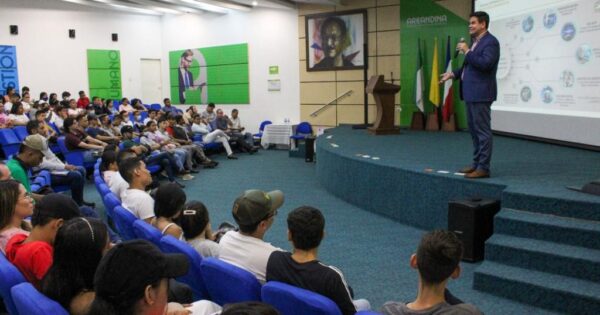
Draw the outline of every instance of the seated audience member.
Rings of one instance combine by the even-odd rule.
[[[143,161],[138,158],[128,158],[120,162],[119,167],[119,172],[125,181],[129,184],[129,188],[123,192],[121,198],[122,202],[122,206],[134,214],[138,218],[147,222],[150,223],[155,216],[154,211],[154,200],[146,191],[146,187],[152,183],[152,178]]]
[[[218,129],[223,131],[229,136],[231,141],[235,141],[240,151],[251,153],[252,154],[257,152],[258,148],[251,145],[243,139],[244,136],[238,132],[234,131],[230,129],[230,121],[228,117],[226,117],[221,109],[217,109],[216,119],[211,122],[211,128],[214,130]]]
[[[132,152],[141,159],[148,165],[160,165],[166,174],[170,182],[173,182],[181,186],[183,186],[176,182],[174,176],[175,170],[179,170],[183,175],[182,180],[189,180],[194,177],[188,174],[177,161],[173,154],[166,152],[157,153],[152,151],[159,150],[161,146],[145,140],[141,145],[133,141],[133,128],[129,126],[124,126],[121,130],[123,137],[122,145],[124,150]]]
[[[90,104],[90,100],[87,96],[84,91],[79,91],[79,98],[77,101],[77,108],[84,109],[86,109]]]
[[[106,179],[105,182],[109,187],[112,193],[115,194],[118,199],[121,200],[125,191],[129,188],[129,183],[126,182],[118,171],[118,166],[117,168],[117,172],[109,176],[107,181]],[[117,153],[117,162],[119,166],[122,161],[128,158],[134,158],[137,156],[131,152],[122,151]]]
[[[133,122],[132,120],[135,130],[137,130],[139,132],[143,132],[144,128],[143,122],[141,114],[141,111],[136,110],[134,113]]]
[[[213,130],[208,123],[202,119],[200,115],[196,114],[193,119],[193,124],[191,128],[192,132],[198,134],[202,134],[202,142],[206,144],[214,142],[218,142],[222,144],[226,151],[228,159],[237,159],[232,150],[229,144],[229,137],[224,131],[220,130]]]
[[[121,111],[119,114],[120,120],[121,118],[121,124],[120,122],[119,128],[121,128],[125,126],[129,126],[133,127],[134,125],[132,121],[130,119],[129,112],[125,111]]]
[[[144,127],[148,125],[149,122],[152,122],[157,123],[156,117],[157,115],[157,111],[155,110],[149,110],[148,113],[148,118],[147,116],[145,120],[144,118],[143,125]]]
[[[177,112],[177,110],[173,105],[172,107],[171,101],[169,98],[165,98],[163,101],[164,105],[161,109],[162,112],[168,114],[172,113],[173,112]]]
[[[107,185],[113,177],[118,173],[117,152],[114,150],[105,150],[101,158],[100,172],[104,181]]]
[[[9,169],[12,177],[23,185],[28,193],[31,193],[31,189],[30,180],[28,174],[31,169],[40,165],[43,160],[44,155],[43,152],[46,148],[44,147],[45,139],[39,135],[30,135],[22,142],[19,148],[18,154],[6,163],[7,168]],[[41,200],[42,196],[37,194],[30,194],[37,201]]]
[[[134,109],[136,111],[147,111],[146,107],[145,107],[140,99],[139,99],[136,98],[131,101],[131,105]]]
[[[220,249],[219,244],[215,242],[211,227],[208,211],[203,203],[199,201],[190,201],[185,207],[179,220],[183,231],[183,234],[188,244],[198,251],[202,257],[219,257],[219,253]]]
[[[41,101],[48,102],[49,100],[48,93],[44,91],[43,91],[41,92],[40,92],[39,96],[39,100]]]
[[[58,231],[54,242],[53,261],[52,265],[41,282],[41,292],[46,296],[59,303],[72,315],[86,315],[95,296],[93,282],[95,271],[102,257],[110,248],[110,239],[105,225],[99,219],[75,218],[65,222]]]
[[[15,102],[14,104],[13,102],[8,118],[12,123],[13,126],[24,126],[29,122],[29,118],[25,114],[23,104],[20,102]]]
[[[159,144],[169,151],[173,153],[177,158],[180,169],[183,168],[188,172],[194,169],[194,163],[192,159],[193,154],[191,150],[187,150],[181,147],[181,145],[176,142],[170,137],[166,131],[168,124],[167,119],[163,117],[159,121],[157,130],[151,124],[148,129],[148,130],[145,134],[147,138]]]
[[[0,104],[0,129],[5,128],[11,128],[12,126],[12,122],[10,118],[9,120],[9,115],[6,114],[6,112],[4,104],[1,101]]]
[[[26,191],[22,184],[14,180],[10,179],[0,181],[0,210],[0,252],[4,254],[8,241],[14,236],[19,234],[28,235],[31,228],[29,223],[24,219],[32,215],[33,211],[33,200]]]
[[[121,104],[118,109],[119,113],[124,112],[122,111],[129,113],[133,112],[135,109],[129,104],[129,100],[126,98],[122,98],[121,103]]]
[[[86,133],[88,133],[91,137],[109,144],[118,144],[121,138],[121,137],[109,134],[105,131],[101,127],[99,120],[93,115],[89,114],[87,117],[88,126],[85,129]],[[80,121],[80,125],[82,125],[81,123]]]
[[[77,101],[74,99],[70,99],[68,105],[68,113],[69,117],[71,117],[75,118],[80,115],[84,113],[85,111],[84,109],[80,108],[77,107]]]
[[[62,194],[50,194],[43,197],[35,206],[31,221],[32,225],[32,229],[30,235],[18,234],[10,239],[6,247],[6,257],[12,263],[22,272],[26,279],[39,289],[41,281],[52,264],[52,259],[53,245],[57,231],[62,226],[64,222],[81,215],[78,207],[72,199]]]
[[[37,121],[38,125],[38,131],[40,135],[41,135],[50,141],[54,143],[56,142],[57,134],[55,130],[46,122],[46,118],[48,111],[47,109],[40,109],[42,110],[38,110],[35,114],[35,120],[30,120],[33,121]]]
[[[11,86],[7,86],[6,89],[6,95],[3,96],[3,101],[6,102],[10,102],[11,96],[15,94],[15,88]]]
[[[183,123],[183,119],[179,114],[175,117],[170,116],[169,121],[169,125],[171,126],[172,134],[171,136],[173,140],[181,145],[181,148],[188,150],[192,153],[192,157],[195,163],[200,164],[208,168],[212,168],[218,165],[218,162],[214,162],[207,158],[205,154],[201,145],[193,142],[188,135],[187,126]]]
[[[49,120],[50,123],[54,123],[59,130],[63,130],[64,132],[64,120],[68,118],[69,117],[68,112],[68,108],[57,104],[53,107],[56,109],[52,112],[52,114]]]
[[[84,199],[84,189],[86,174],[85,167],[66,164],[61,160],[49,149],[47,139],[42,137],[43,138],[36,138],[44,141],[42,145],[44,149],[42,152],[44,156],[42,162],[37,168],[49,170],[51,173],[51,182],[55,185],[68,185],[70,189],[73,200],[80,206],[84,205],[87,206],[94,207],[95,203],[86,202]],[[39,131],[37,121],[30,121],[27,126],[27,130],[30,135],[36,135]]]
[[[181,217],[181,213],[184,207],[186,199],[186,194],[179,186],[173,183],[169,183],[158,187],[155,194],[154,209],[155,218],[152,221],[152,225],[161,231],[161,235],[170,235],[178,239],[183,240],[183,233],[182,228],[174,221],[178,221]]]
[[[241,302],[239,303],[232,303],[224,305],[223,309],[220,315],[281,315],[273,306],[262,302]]]
[[[83,153],[84,157],[84,162],[94,162],[96,158],[103,150],[107,143],[101,141],[93,138],[79,128],[77,121],[74,118],[70,117],[64,120],[65,143],[68,149],[71,150],[84,149]],[[87,121],[87,117],[82,119]]]
[[[252,146],[254,145],[253,135],[252,134],[248,132],[244,132],[246,128],[242,125],[241,120],[239,117],[239,112],[237,109],[233,109],[231,113],[230,122],[230,128],[234,133],[238,133],[243,136],[243,137],[248,144]]]
[[[96,116],[98,117],[102,115],[109,115],[112,113],[106,107],[103,103],[101,98],[96,96],[95,95],[92,99],[92,108]]]
[[[66,101],[69,102],[71,98],[71,96],[70,92],[66,91],[63,91],[62,95],[61,93],[62,101]]]
[[[357,310],[367,310],[371,308],[367,300],[353,301],[351,290],[340,270],[332,266],[325,265],[318,260],[318,248],[324,236],[325,219],[319,210],[308,206],[304,206],[295,209],[289,213],[287,220],[288,228],[288,237],[294,248],[292,253],[281,251],[276,251],[272,253],[268,260],[266,277],[267,281],[278,281],[318,293],[331,299],[336,303],[344,315],[350,315],[355,314]]]
[[[283,204],[284,198],[283,193],[277,190],[266,193],[259,190],[247,190],[235,200],[232,211],[233,216],[239,227],[239,231],[231,231],[226,233],[220,240],[220,251],[219,258],[227,262],[247,270],[256,276],[261,283],[265,283],[267,262],[271,253],[280,249],[273,246],[263,240],[265,234],[273,223],[279,207]]]
[[[0,181],[2,181],[12,179],[11,172],[4,162],[0,161]],[[0,100],[1,102],[1,97]]]
[[[22,98],[21,102],[23,105],[24,113],[30,113],[33,105],[31,99],[29,92],[26,92],[22,93]]]
[[[187,273],[189,266],[187,258],[181,254],[164,254],[149,242],[142,240],[133,240],[116,245],[106,253],[100,262],[94,277],[94,285],[95,297],[88,315],[107,315],[130,314],[150,315],[159,314],[199,314],[203,315],[216,314],[220,311],[221,307],[209,301],[198,301],[189,306],[185,307],[177,303],[167,303],[168,297],[169,279],[179,277]]]
[[[186,125],[192,125],[193,121],[193,116],[198,115],[199,115],[197,108],[198,107],[191,105],[193,106],[188,107],[182,117]]]
[[[58,95],[55,93],[50,93],[48,101],[49,104],[52,104],[52,102],[56,101],[60,101],[58,99]]]
[[[459,264],[462,257],[463,249],[462,243],[452,231],[436,230],[425,234],[422,238],[416,253],[411,256],[410,265],[413,269],[417,269],[419,277],[418,292],[416,300],[410,303],[394,302],[386,302],[382,308],[382,313],[391,315],[412,314],[483,314],[474,306],[466,303],[451,305],[448,301],[447,283],[450,278],[457,279],[460,275],[461,270]]]
[[[100,130],[101,130],[109,136],[114,138],[119,141],[121,140],[120,128],[115,127],[111,121],[109,115],[101,115],[99,118],[101,123]],[[117,117],[119,116],[115,116],[115,118]]]
[[[105,102],[105,106],[106,110],[108,110],[110,115],[117,115],[119,114],[119,110],[118,109],[114,107],[114,101],[111,99],[106,99]]]
[[[213,103],[209,103],[206,108],[206,110],[201,113],[201,116],[206,122],[211,123],[212,123],[212,121],[216,119],[215,106],[215,104]]]

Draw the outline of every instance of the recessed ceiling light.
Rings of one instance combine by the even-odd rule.
[[[255,6],[257,6],[258,5],[258,1],[252,1],[252,5]]]

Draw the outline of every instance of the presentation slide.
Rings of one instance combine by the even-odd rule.
[[[497,73],[498,87],[498,99],[493,105],[493,126],[494,130],[596,146],[600,146],[600,55],[600,0],[475,0],[475,11],[485,11],[491,16],[490,32],[497,37],[501,45],[501,57]]]

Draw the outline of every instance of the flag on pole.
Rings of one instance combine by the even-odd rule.
[[[424,90],[423,77],[423,68],[421,52],[420,47],[420,39],[418,39],[417,62],[417,66],[415,84],[415,105],[419,108],[421,112],[424,112],[424,103],[423,94]]]
[[[450,121],[450,117],[453,113],[453,91],[452,87],[453,81],[452,79],[445,81],[444,85],[443,104],[442,115],[444,123]],[[452,65],[450,45],[450,36],[448,36],[447,44],[446,57],[446,67],[445,72],[452,72]]]
[[[429,98],[430,101],[434,106],[439,107],[440,105],[440,101],[439,78],[438,51],[437,36],[434,40],[434,47],[432,65],[432,69],[430,85]]]

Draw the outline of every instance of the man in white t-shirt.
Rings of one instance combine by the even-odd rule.
[[[239,197],[234,202],[232,213],[235,220],[239,227],[240,231],[231,231],[225,234],[221,239],[219,243],[221,248],[219,258],[227,262],[242,268],[254,274],[261,283],[265,283],[266,279],[266,268],[269,257],[272,252],[282,249],[273,246],[263,240],[265,233],[271,226],[277,213],[277,209],[283,204],[284,196],[282,192],[278,190],[266,193],[259,190],[247,190]]]
[[[136,217],[149,223],[155,217],[154,210],[154,200],[146,191],[146,187],[152,183],[152,178],[150,173],[147,169],[144,162],[138,158],[129,158],[122,161],[119,166],[119,172],[123,178],[129,185],[129,189],[122,193],[121,199],[123,207],[127,209],[135,215]]]

